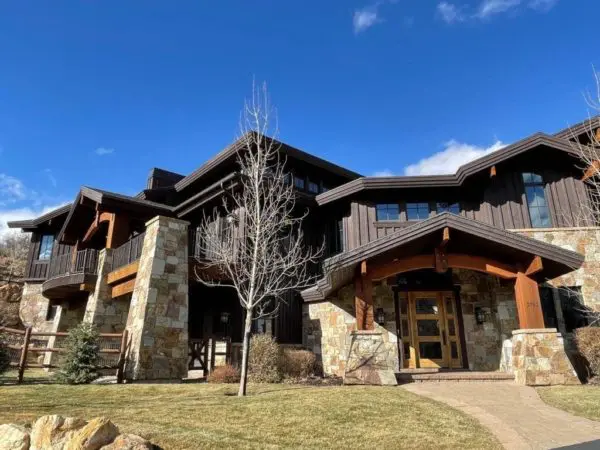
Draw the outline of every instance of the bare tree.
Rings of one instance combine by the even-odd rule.
[[[588,203],[583,202],[575,208],[576,213],[572,216],[564,214],[564,221],[569,225],[577,227],[597,225],[600,220],[600,74],[594,68],[595,92],[585,92],[584,97],[588,107],[588,119],[583,136],[580,130],[572,131],[570,137],[570,143],[579,161],[579,166],[584,172],[584,179],[587,186]],[[586,318],[589,326],[597,326],[600,322],[600,311],[584,303],[581,292],[561,285],[558,289],[562,291],[574,301],[573,309]],[[596,244],[600,244],[600,233],[595,233]]]
[[[302,222],[308,212],[298,213],[295,202],[296,195],[292,182],[285,170],[285,158],[281,155],[279,143],[273,139],[277,134],[277,124],[275,112],[270,103],[265,83],[259,88],[253,85],[252,98],[245,103],[240,122],[240,150],[237,157],[240,175],[238,184],[224,197],[221,207],[212,216],[204,218],[199,228],[200,242],[199,247],[206,256],[206,261],[201,269],[196,271],[197,278],[206,285],[228,287],[235,290],[245,315],[243,319],[244,327],[241,374],[238,396],[246,395],[246,390],[251,329],[253,320],[276,315],[288,292],[302,289],[314,283],[316,277],[311,269],[320,259],[322,248],[311,248],[303,241]]]

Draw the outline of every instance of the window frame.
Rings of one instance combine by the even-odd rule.
[[[552,228],[553,226],[552,217],[549,203],[547,198],[543,176],[534,172],[522,172],[522,180],[524,188],[524,194],[530,221],[531,228]],[[547,221],[542,224],[542,216],[539,212],[545,209],[546,213]],[[540,197],[543,204],[532,204]],[[531,199],[529,192],[533,191],[533,196]],[[532,214],[535,210],[536,214]]]
[[[319,194],[320,190],[320,188],[319,183],[312,181],[309,178],[306,184],[306,191],[312,194]],[[314,186],[314,190],[310,188],[312,187],[310,186]]]
[[[37,255],[37,261],[50,261],[54,247],[54,235],[50,234],[42,234],[40,237],[40,243]],[[49,241],[49,249],[47,243],[45,243],[47,237]],[[43,257],[41,256],[46,254],[48,251],[48,255]]]
[[[303,191],[306,191],[306,179],[297,175],[293,175],[293,185],[295,189]],[[298,185],[299,182],[301,182],[301,186]]]
[[[425,220],[430,217],[431,212],[431,208],[429,202],[407,202],[405,206],[406,214],[407,221],[416,221]],[[426,217],[421,217],[420,211],[424,206],[426,209]],[[410,213],[412,211],[416,211],[418,216],[417,218],[411,218]],[[411,205],[416,205],[416,207],[411,207]]]
[[[400,203],[380,203],[375,205],[376,219],[377,222],[394,221],[400,221],[401,212]],[[394,207],[396,212],[396,218],[389,218],[391,209],[393,213]],[[385,212],[386,218],[380,218],[380,212]]]

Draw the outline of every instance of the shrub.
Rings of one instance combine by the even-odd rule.
[[[214,369],[208,376],[207,381],[211,383],[238,383],[240,380],[240,372],[234,367],[228,364],[227,365],[219,366]]]
[[[275,383],[281,381],[281,376],[278,365],[279,359],[279,346],[271,335],[264,334],[257,334],[252,336],[250,343],[250,348],[248,364],[248,372],[249,380],[258,383]]]
[[[282,350],[280,360],[280,370],[285,377],[300,379],[298,378],[306,378],[315,374],[316,366],[316,357],[314,353],[306,350],[303,350],[286,348]]]
[[[66,351],[57,376],[58,381],[67,384],[85,384],[89,383],[98,377],[99,353],[100,348],[99,343],[99,335],[96,329],[92,324],[82,323],[70,330],[65,342]]]
[[[596,327],[586,327],[584,328],[580,328],[575,331],[575,341],[578,351],[587,361],[590,378],[597,377],[600,373],[600,328]]]

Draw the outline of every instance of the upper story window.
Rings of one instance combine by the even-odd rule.
[[[321,188],[321,192],[325,192],[329,191],[329,187],[328,187],[324,185],[322,185]]]
[[[418,203],[407,203],[406,208],[407,220],[421,220],[429,218],[429,204],[424,202],[420,202]]]
[[[305,181],[304,179],[297,176],[294,176],[294,185],[297,189],[302,190],[306,189],[305,188]]]
[[[449,212],[456,215],[460,214],[460,208],[459,203],[452,203],[438,202],[437,205],[437,213],[440,214],[444,212]]]
[[[43,235],[41,239],[40,249],[38,256],[38,260],[49,260],[51,257],[53,247],[54,237],[53,235]]]
[[[378,221],[387,220],[399,220],[400,212],[398,204],[377,204],[376,207],[376,218]]]
[[[308,183],[308,191],[311,193],[319,194],[319,186],[317,183],[310,181]]]
[[[552,226],[551,223],[548,204],[545,195],[543,179],[540,175],[533,173],[523,173],[523,178],[526,196],[532,227],[537,228],[548,228]]]

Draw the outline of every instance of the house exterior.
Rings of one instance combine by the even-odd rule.
[[[600,263],[599,227],[592,212],[585,171],[575,156],[574,142],[586,144],[589,121],[551,135],[540,132],[459,168],[455,174],[411,177],[365,177],[283,143],[280,148],[297,192],[297,208],[309,211],[304,227],[308,244],[325,244],[325,253],[317,284],[301,292],[290,292],[277,317],[257,320],[254,330],[273,334],[280,343],[302,346],[316,353],[326,374],[344,377],[348,382],[395,383],[395,372],[436,368],[507,372],[520,383],[534,385],[575,383],[579,382],[566,353],[564,335],[586,322],[578,303],[600,310],[600,292],[597,287]],[[188,372],[190,351],[199,340],[228,338],[235,343],[241,341],[243,313],[232,289],[204,286],[195,275],[209,256],[202,251],[197,227],[204,215],[218,211],[223,197],[239,185],[236,154],[247,150],[238,140],[187,176],[156,168],[151,170],[146,187],[135,197],[82,186],[73,203],[33,220],[12,222],[8,225],[32,233],[20,316],[24,323],[40,331],[63,331],[82,321],[93,323],[103,332],[129,332],[126,374],[132,380],[184,378]],[[214,225],[243,236],[243,210],[233,224],[221,216]]]

